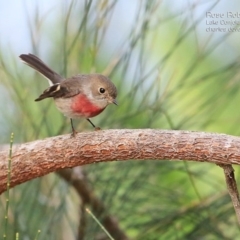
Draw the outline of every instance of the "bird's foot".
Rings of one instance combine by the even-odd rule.
[[[73,138],[71,137],[76,137],[76,136],[78,132],[74,130],[73,130],[70,137]]]

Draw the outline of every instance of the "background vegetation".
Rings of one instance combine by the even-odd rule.
[[[145,0],[130,3],[114,0],[90,1],[73,1],[59,1],[55,8],[42,14],[37,7],[32,18],[30,13],[26,18],[31,44],[28,51],[39,56],[54,69],[65,76],[69,76],[79,73],[99,72],[108,75],[117,86],[119,93],[118,99],[119,107],[111,106],[92,121],[103,129],[122,128],[152,128],[220,132],[239,136],[240,130],[239,125],[240,115],[238,107],[240,101],[239,86],[239,33],[206,33],[206,11],[225,12],[218,1],[189,1],[179,4],[173,1]],[[82,167],[80,171],[91,190],[101,201],[107,209],[105,213],[115,217],[121,228],[130,239],[238,239],[239,230],[231,201],[226,189],[222,170],[213,164],[178,161],[150,161],[139,161],[113,162]],[[18,186],[11,190],[10,199],[8,239],[14,239],[17,231],[21,239],[34,239],[40,229],[39,239],[108,239],[102,230],[85,210],[86,206],[71,185],[53,172],[47,176]],[[16,53],[10,48],[0,46],[0,68],[1,144],[8,143],[11,131],[15,134],[15,142],[20,143],[56,135],[70,133],[70,123],[56,109],[51,99],[37,103],[33,101],[47,86],[47,82],[42,77],[20,62]],[[3,234],[3,214],[6,203],[4,193],[0,198],[0,235]],[[80,131],[93,131],[86,120],[75,120],[76,128]],[[236,0],[231,6],[238,7]],[[234,166],[238,177],[239,168]]]

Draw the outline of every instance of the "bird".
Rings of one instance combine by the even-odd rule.
[[[103,75],[98,73],[88,74],[79,74],[68,78],[64,78],[53,70],[48,66],[39,58],[35,55],[30,53],[28,54],[22,54],[19,56],[22,61],[29,66],[34,69],[45,77],[49,80],[50,86],[34,101],[39,101],[43,100],[47,98],[53,98],[53,99],[58,110],[63,113],[64,116],[70,118],[72,132],[71,136],[75,136],[77,133],[74,128],[72,119],[80,118],[84,118],[97,130],[99,129],[93,123],[90,118],[94,117],[101,113],[109,104],[113,104],[118,105],[116,98],[117,98],[117,88],[109,78]]]

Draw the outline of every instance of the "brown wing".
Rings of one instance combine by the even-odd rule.
[[[71,79],[65,79],[61,84],[59,83],[53,85],[46,89],[35,101],[40,101],[46,98],[51,98],[49,97],[58,98],[68,98],[76,95],[80,93],[80,90],[75,82],[76,81],[71,81]]]

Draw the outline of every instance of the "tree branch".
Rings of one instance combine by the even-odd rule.
[[[87,133],[80,133],[74,138],[70,138],[70,135],[64,135],[45,139],[13,146],[12,168],[11,175],[11,187],[61,169],[99,162],[122,160],[138,159],[145,160],[145,159],[172,160],[182,159],[200,162],[210,162],[220,164],[240,164],[240,138],[223,134],[183,131],[174,131],[146,129],[140,129],[138,130],[113,130],[99,131]],[[7,184],[7,169],[8,147],[0,151],[0,194],[6,190]]]

